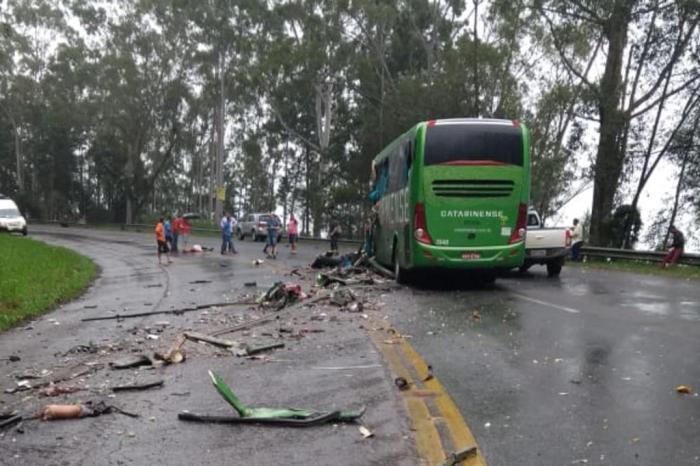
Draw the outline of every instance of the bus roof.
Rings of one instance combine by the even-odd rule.
[[[447,118],[445,119],[440,119],[428,120],[420,122],[415,125],[395,139],[378,154],[373,160],[372,165],[377,166],[387,158],[391,151],[399,141],[403,139],[407,134],[415,132],[421,125],[425,125],[429,127],[433,126],[452,125],[498,125],[519,127],[521,123],[517,120],[497,119],[475,118]]]

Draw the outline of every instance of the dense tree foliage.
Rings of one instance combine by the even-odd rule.
[[[700,107],[700,8],[696,1],[628,0],[487,0],[260,0],[187,2],[170,0],[0,0],[0,191],[15,196],[33,217],[130,222],[160,213],[194,211],[209,217],[225,208],[240,214],[275,209],[299,215],[304,231],[318,234],[331,222],[341,221],[348,231],[356,231],[365,211],[370,160],[388,143],[419,120],[464,116],[521,119],[532,129],[532,202],[545,217],[553,214],[577,192],[593,183],[595,192],[591,224],[593,242],[611,245],[613,227],[629,247],[636,226],[612,215],[623,202],[635,213],[648,179],[662,160],[677,164],[682,173],[678,199],[690,199],[698,189],[698,156],[682,156],[698,143],[686,143]]]

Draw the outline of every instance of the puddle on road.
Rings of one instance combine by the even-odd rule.
[[[635,302],[633,303],[623,303],[622,306],[625,307],[642,311],[644,313],[651,315],[665,316],[670,314],[671,309],[668,302]]]

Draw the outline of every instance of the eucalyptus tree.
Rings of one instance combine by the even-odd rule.
[[[594,191],[591,230],[591,243],[603,245],[609,243],[613,208],[620,195],[619,188],[625,165],[630,156],[628,149],[631,137],[635,137],[638,145],[655,148],[645,151],[649,153],[665,144],[672,131],[668,131],[662,137],[657,129],[633,133],[635,121],[644,120],[649,112],[664,108],[663,117],[651,117],[651,121],[664,121],[671,129],[678,121],[674,111],[673,99],[700,79],[700,72],[688,61],[690,43],[697,34],[697,27],[700,20],[700,5],[694,1],[632,0],[614,0],[607,2],[584,0],[573,2],[561,0],[533,1],[533,6],[548,27],[552,46],[572,77],[576,78],[586,89],[583,100],[585,111],[581,116],[598,122],[600,135],[593,167]],[[602,72],[590,77],[584,71],[588,57],[599,41],[603,43],[597,62]],[[641,179],[648,179],[648,164],[644,162]]]

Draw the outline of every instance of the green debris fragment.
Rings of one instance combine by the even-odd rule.
[[[255,408],[245,405],[234,393],[224,380],[212,371],[209,371],[209,375],[215,388],[219,393],[238,413],[239,417],[230,417],[199,415],[186,412],[178,414],[179,419],[200,422],[239,423],[255,422],[291,426],[306,426],[329,422],[349,422],[359,418],[364,414],[365,409],[344,411],[322,412],[307,409],[259,407]]]

